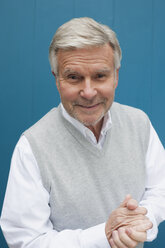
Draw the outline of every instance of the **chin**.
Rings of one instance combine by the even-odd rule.
[[[79,118],[79,117],[75,115],[74,118],[76,119],[84,125],[88,127],[89,126],[94,126],[98,124],[102,119],[104,117],[105,113],[101,113],[103,114],[101,115],[97,118]]]

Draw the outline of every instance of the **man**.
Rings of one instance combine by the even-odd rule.
[[[24,247],[29,248],[63,248],[67,247],[86,248],[108,248],[143,247],[143,242],[152,240],[156,237],[158,224],[165,219],[165,185],[164,181],[165,171],[165,155],[164,150],[148,118],[142,111],[113,102],[116,86],[117,88],[121,56],[120,46],[114,32],[106,26],[100,24],[89,18],[78,18],[62,25],[57,31],[50,46],[49,55],[52,72],[56,79],[56,83],[61,99],[61,104],[52,110],[38,122],[22,135],[14,151],[9,178],[1,219],[1,226],[9,247],[16,248]]]

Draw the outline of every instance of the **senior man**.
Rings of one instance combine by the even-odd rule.
[[[90,18],[76,18],[66,23],[58,29],[50,45],[49,56],[52,72],[56,79],[56,83],[61,99],[60,105],[53,109],[34,125],[24,132],[16,146],[12,159],[10,173],[1,218],[1,226],[9,247],[16,248],[69,248],[109,248],[142,247],[145,240],[152,241],[156,236],[159,223],[165,219],[165,155],[164,150],[146,114],[140,110],[113,102],[116,86],[117,88],[121,56],[121,50],[115,34],[109,27],[98,23]]]

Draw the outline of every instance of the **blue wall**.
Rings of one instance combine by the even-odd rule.
[[[116,100],[122,103],[141,108],[148,114],[162,142],[165,146],[165,133],[164,129],[165,125],[164,103],[165,95],[165,71],[164,67],[165,49],[165,31],[164,27],[165,21],[165,0],[82,0],[16,0],[12,1],[6,0],[0,0],[0,71],[0,111],[1,115],[0,126],[1,135],[0,144],[0,212],[2,206],[9,170],[11,155],[15,145],[21,133],[60,101],[55,85],[54,79],[51,73],[48,61],[48,48],[52,37],[58,26],[74,17],[88,16],[112,27],[117,33],[122,48],[123,54],[122,66],[120,72],[119,86],[116,93]],[[163,237],[163,232],[165,232],[165,224],[161,224],[160,231],[157,240],[149,244],[144,247],[156,248],[154,247],[164,248]],[[0,247],[6,248],[7,246],[1,233],[0,236]]]

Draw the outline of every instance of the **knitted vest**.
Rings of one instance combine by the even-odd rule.
[[[114,102],[111,108],[112,126],[106,135],[105,142],[102,151],[95,147],[70,123],[62,116],[61,110],[60,106],[53,109],[34,125],[24,133],[28,140],[38,164],[44,186],[50,195],[51,220],[55,230],[60,231],[66,229],[85,229],[101,223],[106,222],[112,210],[118,207],[128,193],[139,202],[145,190],[145,160],[149,139],[149,121],[146,115],[140,110],[115,103]],[[138,247],[144,247],[141,243]]]

